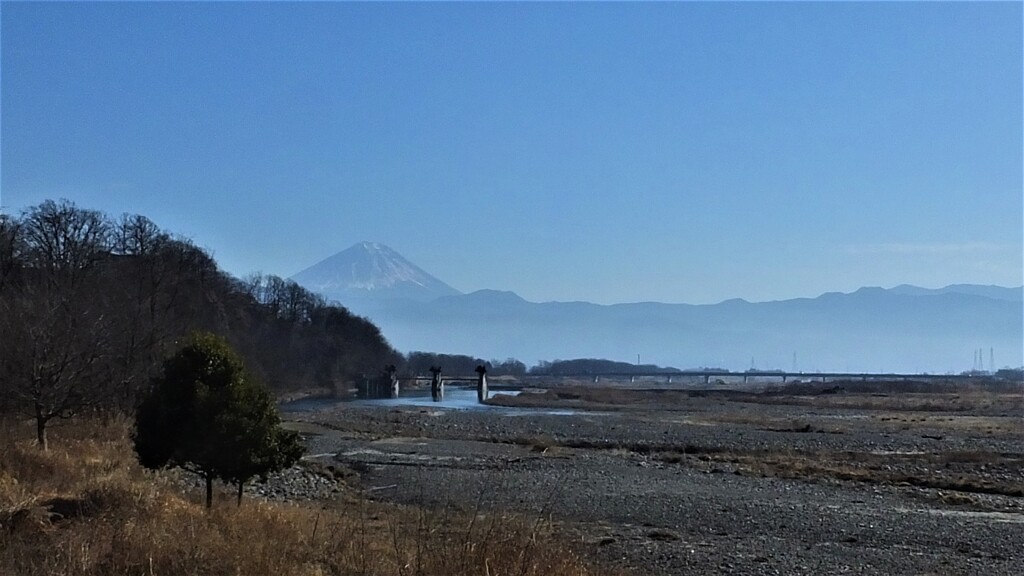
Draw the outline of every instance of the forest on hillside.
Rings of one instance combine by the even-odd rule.
[[[241,280],[221,271],[209,254],[186,239],[164,230],[144,216],[126,214],[116,219],[96,210],[83,209],[66,201],[46,201],[15,216],[0,216],[0,413],[20,412],[35,419],[42,435],[48,422],[86,411],[131,409],[162,362],[191,332],[206,331],[223,336],[244,358],[249,371],[275,392],[315,388],[341,389],[349,381],[379,373],[386,364],[403,364],[404,358],[389,345],[376,326],[286,279],[256,274]]]
[[[223,272],[211,256],[188,239],[164,230],[144,216],[126,214],[116,218],[95,210],[80,208],[68,200],[50,201],[28,208],[16,216],[0,214],[0,413],[21,413],[36,420],[41,437],[48,422],[84,411],[132,410],[163,361],[193,332],[204,331],[223,336],[244,359],[248,370],[274,392],[320,389],[345,392],[361,379],[381,377],[386,366],[394,364],[402,375],[423,375],[433,366],[440,366],[446,375],[470,375],[478,365],[485,365],[492,376],[610,371],[637,366],[598,360],[543,362],[532,368],[513,358],[487,361],[471,356],[418,351],[403,355],[390,346],[375,324],[287,279],[256,273],[240,279]]]

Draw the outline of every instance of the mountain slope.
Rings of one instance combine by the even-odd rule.
[[[515,357],[528,363],[544,360],[592,357],[631,361],[639,353],[645,362],[682,367],[719,366],[741,370],[751,367],[751,358],[758,368],[879,372],[890,371],[946,373],[970,369],[977,348],[993,348],[998,367],[1023,364],[1022,302],[982,296],[961,291],[915,296],[878,288],[865,288],[849,294],[829,293],[818,297],[759,303],[731,300],[712,305],[646,303],[603,305],[580,302],[531,303],[507,292],[483,291],[426,302],[380,303],[357,310],[376,321],[393,344],[403,350],[434,350],[493,358]]]
[[[976,295],[991,298],[1012,301],[1021,301],[1024,297],[1024,291],[1020,288],[1009,288],[991,285],[956,284],[937,289],[929,289],[905,284],[888,290],[893,293],[917,296],[947,294],[952,293]]]
[[[529,302],[510,292],[483,290],[463,295],[415,266],[384,245],[361,243],[293,276],[296,281],[339,302],[376,323],[394,346],[404,351],[423,350],[500,359],[514,357],[526,362],[574,358],[601,358],[630,361],[639,353],[645,362],[682,367],[714,366],[740,370],[748,368],[880,372],[892,371],[946,373],[971,369],[978,349],[991,350],[998,367],[1024,365],[1024,311],[1020,287],[953,285],[934,290],[905,285],[890,289],[863,288],[851,293],[827,293],[817,297],[755,303],[734,299],[711,305],[644,303],[601,305],[584,302]]]
[[[290,278],[303,286],[327,297],[345,303],[351,300],[384,300],[405,299],[424,302],[443,296],[456,296],[460,292],[429,274],[390,248],[380,243],[362,242],[321,261],[295,275]]]

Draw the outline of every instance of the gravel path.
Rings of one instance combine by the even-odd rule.
[[[949,426],[892,426],[868,412],[809,410],[790,406],[747,405],[709,400],[674,409],[550,415],[539,411],[451,411],[435,408],[390,408],[343,406],[285,415],[307,438],[312,459],[356,470],[359,486],[376,499],[441,507],[454,505],[469,510],[508,510],[552,518],[585,555],[605,564],[632,569],[637,574],[1024,574],[1024,515],[1021,496],[951,493],[931,488],[820,477],[798,479],[752,474],[742,461],[706,456],[706,451],[724,454],[757,450],[785,455],[788,451],[893,454],[892,471],[926,477],[955,474],[957,467],[989,482],[1024,482],[1020,461],[1021,435],[1012,425],[1008,431],[959,431]],[[898,456],[905,453],[930,455],[974,452],[1001,455],[998,461],[940,463]],[[660,453],[687,447],[694,452],[666,460]]]

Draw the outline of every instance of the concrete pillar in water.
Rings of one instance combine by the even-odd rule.
[[[393,365],[388,365],[385,369],[385,373],[387,374],[389,385],[389,394],[391,398],[397,398],[399,395],[399,380],[397,374],[397,368]]]
[[[432,373],[431,388],[431,392],[432,400],[436,402],[443,400],[443,385],[440,378],[441,370],[440,366],[433,366],[428,370]]]
[[[478,374],[477,392],[478,398],[478,402],[484,402],[488,397],[488,388],[486,374],[487,371],[485,365],[479,365],[474,369]]]

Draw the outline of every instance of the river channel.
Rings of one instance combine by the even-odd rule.
[[[401,391],[398,397],[394,398],[311,398],[305,398],[282,404],[280,408],[284,411],[295,412],[303,412],[324,409],[341,404],[361,406],[400,407],[428,407],[440,409],[482,411],[511,416],[538,414],[555,415],[575,415],[577,410],[534,408],[524,408],[497,406],[479,403],[475,387],[446,386],[442,401],[433,401],[429,388],[413,388]],[[498,390],[491,392],[490,397],[500,394],[517,396],[521,390]]]

